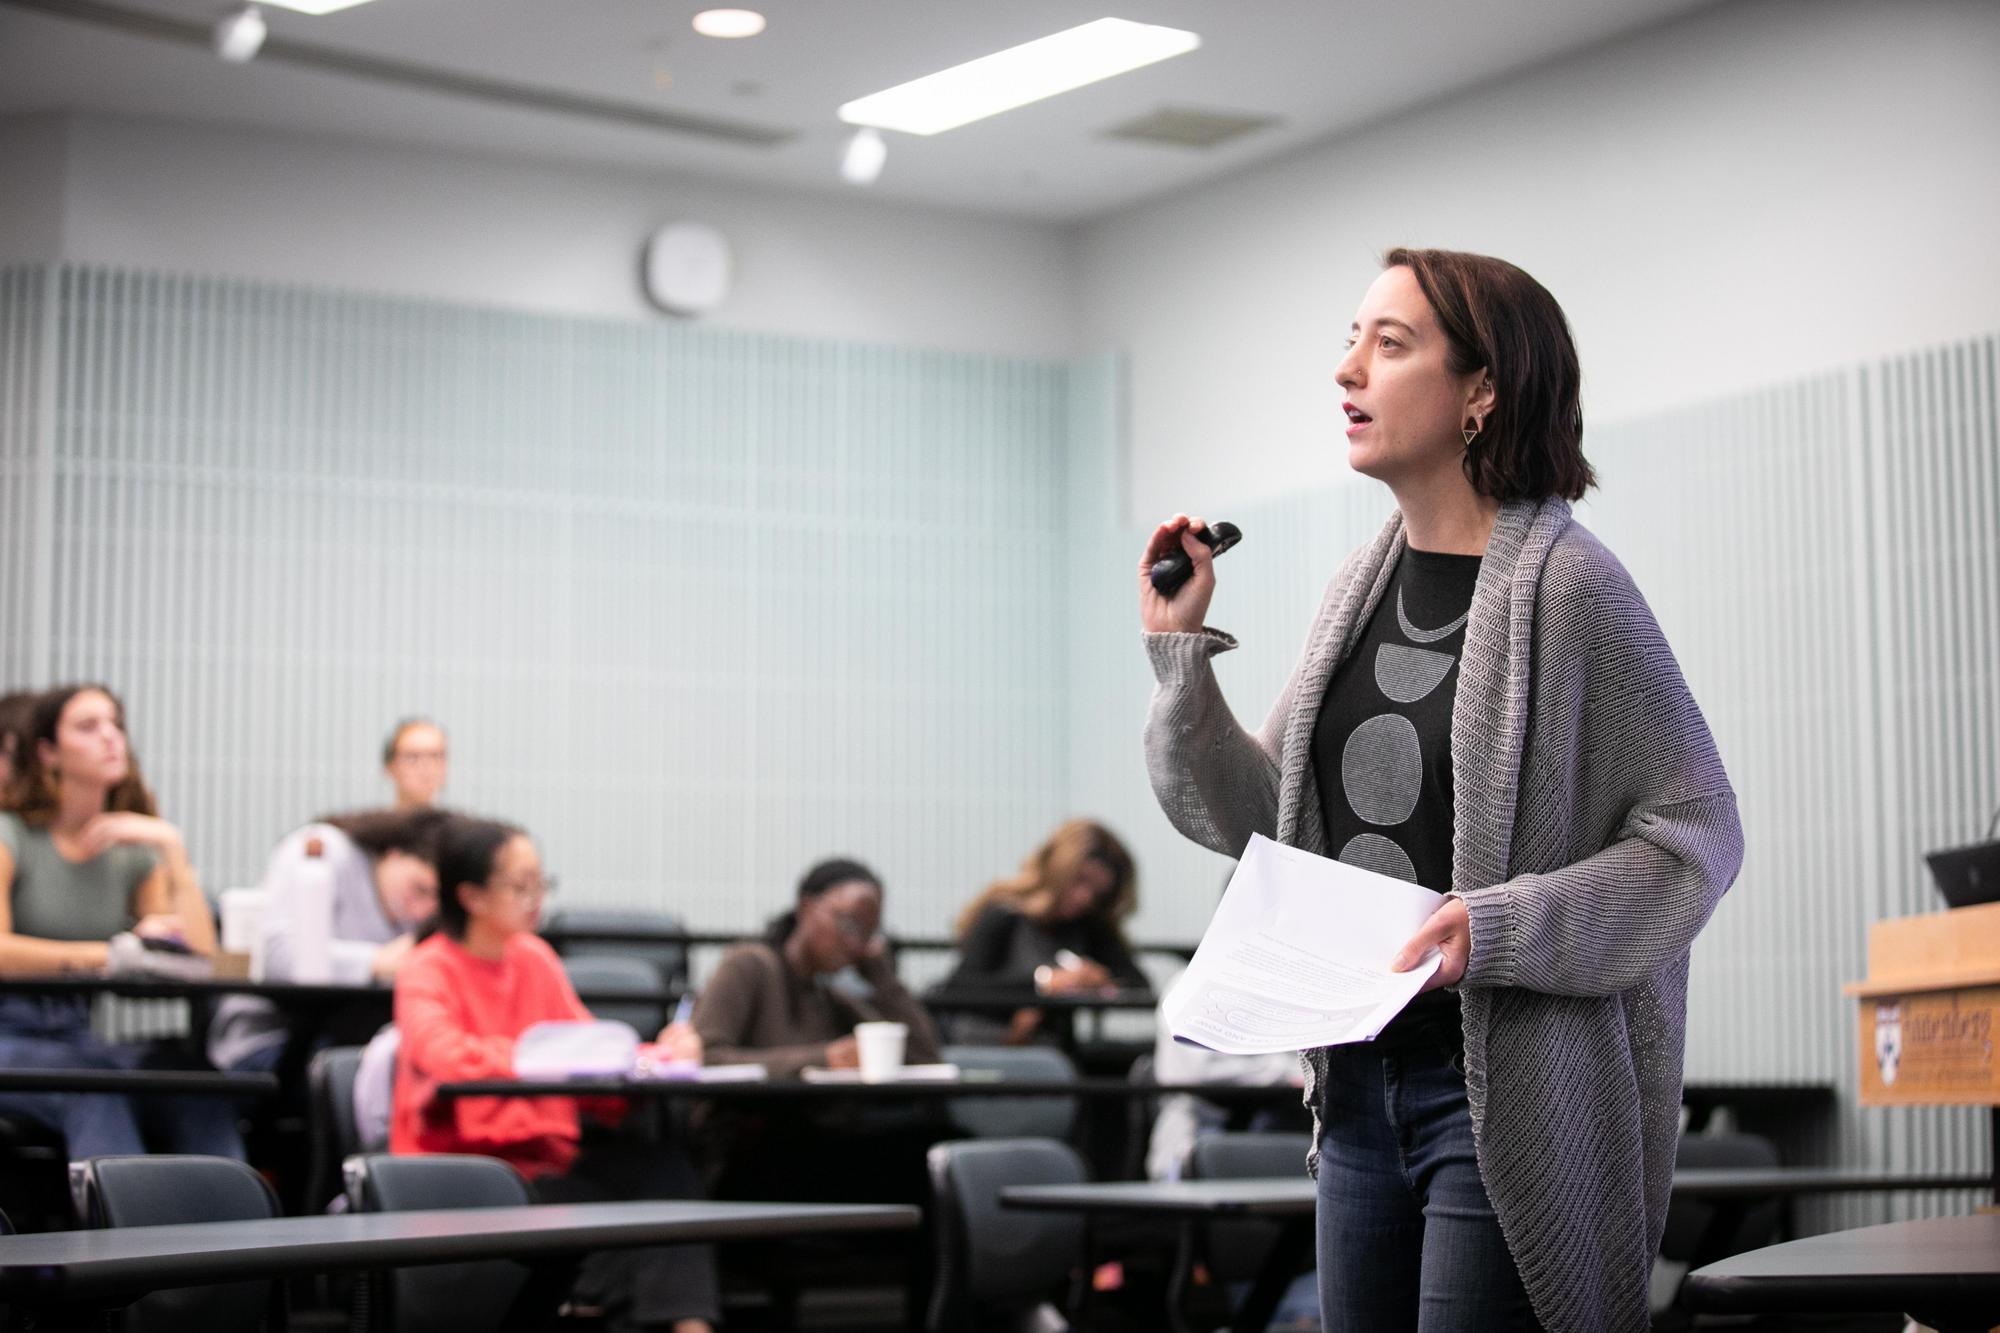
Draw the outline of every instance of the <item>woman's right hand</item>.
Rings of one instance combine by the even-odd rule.
[[[1207,529],[1204,519],[1178,514],[1157,527],[1148,543],[1139,566],[1141,623],[1146,632],[1201,632],[1216,584],[1211,550],[1190,534]],[[1151,566],[1177,549],[1186,552],[1193,562],[1193,572],[1171,600],[1161,595],[1151,584]]]
[[[414,934],[403,934],[381,945],[375,952],[371,960],[371,973],[376,979],[386,982],[392,982],[415,943]]]
[[[859,1067],[858,1040],[851,1034],[829,1043],[824,1052],[825,1067],[832,1069],[854,1069]]]

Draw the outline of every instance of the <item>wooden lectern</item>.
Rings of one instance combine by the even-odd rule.
[[[1870,928],[1867,979],[1844,989],[1859,1000],[1860,1102],[1864,1105],[1983,1105],[1991,1107],[1996,1201],[2000,1201],[2000,1059],[1996,1059],[1995,1042],[2000,1036],[2000,902],[1874,923]]]

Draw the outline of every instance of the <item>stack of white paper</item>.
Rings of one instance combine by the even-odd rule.
[[[1174,1037],[1224,1053],[1254,1055],[1370,1040],[1419,992],[1441,962],[1434,950],[1407,973],[1390,972],[1389,962],[1443,901],[1442,895],[1407,882],[1334,861],[1254,835],[1188,968],[1161,1005]]]

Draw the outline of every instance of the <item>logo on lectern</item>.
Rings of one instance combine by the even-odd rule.
[[[1900,1003],[1888,1002],[1875,1005],[1875,1052],[1881,1081],[1885,1087],[1893,1085],[1898,1074],[1903,1048]]]

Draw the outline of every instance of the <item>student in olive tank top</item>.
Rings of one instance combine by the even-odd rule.
[[[215,953],[214,924],[176,827],[160,817],[127,743],[123,707],[106,688],[74,685],[40,696],[17,743],[10,783],[0,795],[0,976],[104,971],[111,965],[115,938],[130,947],[132,934],[171,939],[197,955]],[[30,1117],[62,1131],[71,1158],[161,1150],[243,1157],[233,1109],[221,1098],[131,1098],[106,1094],[0,1093],[0,1113]],[[146,1047],[107,1044],[92,1034],[84,996],[0,995],[0,1066],[107,1070],[136,1067],[154,1056]]]

